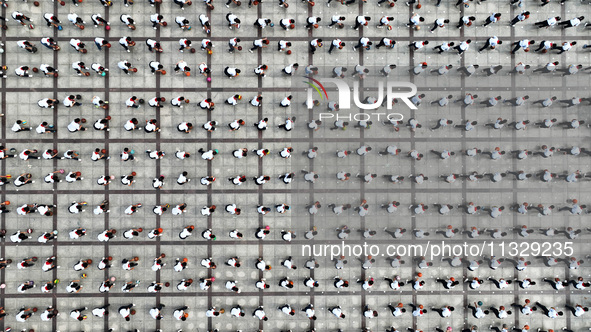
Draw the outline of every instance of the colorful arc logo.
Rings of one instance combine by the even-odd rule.
[[[325,96],[327,100],[328,98],[327,93],[323,85],[317,80],[311,77],[305,76],[305,78],[307,78],[313,81],[316,85],[313,84],[307,81],[302,81],[307,84],[316,90],[322,100]],[[324,97],[323,95],[320,90],[324,93]],[[318,87],[316,86],[317,84],[318,86]]]

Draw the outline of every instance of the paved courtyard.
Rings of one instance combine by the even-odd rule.
[[[579,27],[539,29],[533,23],[558,15],[564,20],[591,13],[587,2],[568,0],[562,5],[554,0],[542,8],[539,1],[523,0],[522,7],[495,0],[455,7],[453,1],[424,1],[420,10],[399,0],[393,8],[372,0],[345,5],[317,1],[315,6],[293,0],[287,9],[270,0],[251,8],[214,2],[214,11],[197,1],[183,10],[169,0],[153,7],[145,0],[126,7],[120,0],[106,8],[97,1],[83,1],[77,6],[44,0],[37,8],[32,2],[12,1],[2,11],[9,29],[1,30],[2,62],[8,69],[0,91],[2,144],[20,153],[23,149],[78,151],[82,161],[2,159],[1,175],[31,173],[36,182],[19,188],[7,183],[0,191],[0,201],[10,201],[9,214],[0,214],[1,227],[8,234],[0,244],[0,256],[14,260],[10,267],[0,270],[0,304],[9,314],[0,321],[1,329],[45,331],[214,331],[338,331],[382,331],[390,327],[428,331],[449,326],[458,331],[474,325],[483,332],[493,326],[580,331],[590,328],[588,316],[574,317],[565,305],[589,305],[589,292],[569,286],[557,292],[542,278],[591,278],[589,215],[557,210],[577,199],[580,204],[591,204],[588,177],[569,184],[563,177],[546,183],[537,176],[517,182],[511,174],[498,183],[486,177],[474,183],[461,178],[449,184],[440,177],[452,174],[491,173],[523,170],[535,174],[547,169],[559,175],[589,171],[589,154],[574,156],[557,152],[548,159],[535,154],[543,145],[568,150],[574,146],[589,149],[589,101],[567,108],[557,100],[589,98],[589,70],[574,74],[532,72],[556,60],[560,70],[574,64],[589,68],[587,17]],[[378,96],[373,88],[382,77],[378,71],[386,64],[397,64],[389,79],[414,83],[425,97],[416,111],[399,102],[392,111],[380,106],[379,112],[403,114],[405,124],[413,117],[423,125],[414,132],[401,124],[399,132],[375,119],[370,129],[356,129],[354,119],[346,130],[331,130],[334,120],[325,119],[316,132],[307,128],[337,95],[332,85],[326,84],[329,98],[310,110],[303,106],[308,89],[303,68],[311,64],[319,68],[318,80],[330,76],[333,66],[345,66],[350,74],[358,64],[371,70],[361,84],[361,98]],[[573,254],[545,254],[586,261],[572,270],[564,260],[549,268],[542,253],[495,251],[496,258],[514,259],[529,253],[527,270],[518,272],[509,260],[493,271],[486,260],[478,270],[468,271],[465,262],[491,258],[487,250],[478,257],[463,252],[464,267],[451,267],[449,253],[426,259],[434,265],[420,269],[418,257],[403,256],[401,267],[392,269],[389,256],[382,250],[369,270],[362,267],[365,257],[348,256],[346,266],[338,271],[328,255],[315,257],[319,267],[309,270],[303,264],[312,257],[302,254],[303,245],[341,244],[337,229],[345,225],[351,230],[346,245],[375,244],[383,250],[389,245],[471,244],[500,247],[503,243],[549,243],[560,248],[572,241]],[[482,300],[484,308],[524,304],[525,299],[556,307],[565,314],[552,320],[540,311],[526,317],[515,308],[509,318],[475,318],[466,306]],[[519,51],[512,55],[512,44],[523,39],[558,42],[577,42],[573,49],[562,54]],[[463,278],[533,279],[537,284],[525,290],[515,283],[501,290],[489,281],[473,291]],[[59,69],[59,78],[46,78],[39,72],[28,78],[14,76],[15,68],[25,65],[35,67],[45,63]],[[106,76],[77,76],[71,65],[76,62],[99,63],[110,69]],[[53,216],[17,215],[17,207],[32,203],[58,205]],[[45,175],[61,169],[81,173],[84,180],[73,183],[44,183]],[[383,278],[399,275],[404,282],[420,274],[427,284],[417,292],[409,284],[394,292]],[[505,206],[502,216],[493,219],[484,211],[469,216],[457,206],[470,202],[483,207]],[[161,132],[125,131],[122,124],[135,116],[143,127],[144,120],[157,119]],[[542,217],[533,209],[522,215],[509,207],[525,202],[556,207],[551,215]],[[459,42],[471,39],[470,49],[461,56],[455,50],[439,55],[432,48],[445,42]],[[499,117],[513,121],[531,120],[526,130],[485,128]],[[461,102],[442,107],[430,103],[451,94],[456,101],[469,93],[478,96],[474,105],[465,108]],[[533,124],[546,119],[586,121],[577,129],[568,130],[557,124],[546,130]],[[169,210],[160,216],[151,212],[155,205],[187,203],[189,212],[177,217]],[[503,102],[490,109],[479,104],[491,97],[511,98],[530,96],[522,107]],[[477,120],[476,128],[470,132],[452,126],[430,131],[440,118],[453,119],[454,125]],[[489,153],[497,146],[508,153],[494,162],[485,153],[471,158],[461,151],[475,147]],[[329,204],[358,206],[366,199],[369,213],[362,218],[353,208],[336,216]],[[260,159],[252,152],[242,160],[232,157],[232,150],[269,148],[270,154]],[[34,19],[32,31],[10,18],[15,9]],[[87,131],[71,133],[65,127],[77,117],[87,119]],[[47,12],[58,14],[64,30],[47,27],[42,17]],[[21,307],[40,309],[29,321],[17,323],[15,316]],[[405,27],[413,11],[426,18],[419,31]],[[42,321],[38,316],[50,304],[62,313],[50,322]],[[98,12],[112,25],[110,30],[94,27],[89,16]],[[85,278],[71,267],[81,259],[93,259]],[[83,31],[67,22],[67,13],[76,13],[87,22]],[[85,42],[89,53],[78,54],[68,44],[73,36]],[[80,107],[66,108],[60,102],[70,94],[82,96]],[[119,307],[133,303],[136,314],[127,322],[117,312]],[[190,38],[197,52],[178,52],[178,38]],[[54,110],[37,107],[38,99],[57,98],[61,105]],[[231,11],[243,21],[240,29],[228,29],[225,17]],[[148,17],[157,11],[169,25],[153,30]],[[15,244],[7,236],[30,228],[32,238]],[[150,53],[144,43],[148,37],[161,42],[164,53]],[[111,115],[110,131],[92,130],[93,122]],[[79,322],[69,317],[70,310],[86,306],[88,319]],[[120,60],[128,60],[139,71],[128,76],[116,67]],[[40,135],[34,131],[43,120],[55,126],[57,133]],[[523,10],[530,10],[531,18],[511,28],[508,22]],[[249,54],[253,39],[269,38],[269,47]],[[93,162],[90,157],[95,148],[106,149],[112,159]],[[117,42],[123,36],[129,36],[138,43],[128,54]],[[139,264],[132,272],[121,269],[121,260],[139,256]],[[51,35],[62,47],[55,53],[38,42]],[[14,133],[10,130],[16,120],[26,120],[34,130]],[[343,29],[327,28],[333,14],[347,17]],[[123,13],[135,17],[137,29],[131,32],[118,18]],[[494,50],[478,51],[492,35],[504,42]],[[59,268],[42,273],[43,260],[55,254]],[[371,16],[371,22],[357,31],[351,28],[357,15]],[[174,72],[173,67],[182,59],[191,67],[191,77]],[[193,29],[182,31],[173,21],[177,15],[189,18]],[[393,318],[387,304],[404,303],[407,313]],[[57,239],[44,244],[35,241],[40,234],[57,229]],[[89,203],[84,212],[72,215],[67,208],[73,201]],[[394,16],[392,31],[375,27],[382,16]],[[117,238],[99,243],[97,235],[107,229],[117,229]],[[455,306],[452,316],[443,319],[430,307]],[[119,157],[124,148],[134,149],[137,162],[122,162]],[[99,293],[100,282],[115,276],[115,286],[109,293]],[[424,317],[413,317],[409,304],[422,304],[429,311]],[[200,13],[209,15],[212,33],[206,35],[198,20]],[[362,36],[375,42],[370,50],[352,50]],[[448,291],[436,279],[455,277],[461,284]],[[25,38],[39,47],[33,55],[15,44]],[[134,95],[147,102],[139,108],[126,108],[125,100]],[[167,98],[162,109],[148,107],[147,101],[156,95]],[[492,12],[502,13],[501,22],[485,27],[480,26]],[[160,61],[168,74],[150,74],[149,61]],[[153,260],[164,252],[166,267],[154,273],[151,268]],[[103,318],[92,316],[92,309],[109,303],[110,314]],[[187,258],[190,266],[180,273],[172,270],[176,258]],[[110,201],[110,213],[96,215],[91,211],[104,200]],[[129,241],[121,235],[126,229],[143,227],[141,235]],[[292,55],[276,51],[279,40],[292,41]],[[231,80],[222,73],[225,66],[238,67],[242,75]],[[83,289],[78,293],[66,293],[66,284],[79,278]],[[243,50],[228,53],[228,40],[239,36]],[[398,42],[393,49],[375,48],[382,36]],[[34,267],[17,269],[17,262],[30,257],[40,258]],[[158,293],[149,293],[146,288],[153,281],[171,284]],[[271,19],[275,26],[259,29],[251,24],[259,17]],[[472,27],[455,28],[463,15],[477,17]],[[304,28],[308,16],[322,17],[318,30]],[[296,29],[286,31],[278,26],[282,18],[296,19]],[[112,268],[98,271],[96,264],[108,255],[114,258]],[[157,149],[167,152],[162,160],[150,160],[144,151]],[[443,30],[429,31],[437,17],[451,20]],[[200,159],[199,149],[220,151],[213,161]],[[188,135],[177,131],[176,126],[184,120],[196,126]],[[188,305],[186,322],[173,318],[173,310]],[[277,127],[289,117],[296,117],[295,128],[288,132]],[[21,294],[16,287],[30,279],[39,287]],[[161,303],[164,320],[153,320],[148,311]],[[182,108],[172,107],[169,101],[180,95],[191,101]],[[136,172],[135,184],[126,188],[118,177]],[[332,285],[335,275],[351,282],[349,288],[337,289]],[[377,154],[393,144],[402,150],[397,157]],[[348,45],[328,55],[328,48],[335,37]],[[519,62],[532,66],[524,75],[509,74]],[[215,111],[203,111],[198,104],[207,97],[215,102]],[[190,224],[196,227],[191,237],[180,241],[178,233]],[[113,45],[100,51],[94,45],[94,38],[101,36]],[[95,95],[109,102],[109,109],[95,108],[91,102]],[[199,289],[199,278],[216,278],[209,291]],[[212,70],[210,83],[197,70],[203,61]],[[416,215],[407,207],[421,203],[430,206],[424,214]],[[210,256],[218,266],[216,270],[202,268],[199,261]],[[195,282],[187,291],[177,291],[176,284],[191,277]],[[67,234],[82,226],[88,235],[72,241]],[[325,45],[311,55],[308,43],[320,37]],[[356,281],[374,277],[376,284],[366,292]],[[240,131],[229,131],[227,124],[241,118],[246,123]],[[458,67],[480,65],[474,76],[462,75]],[[229,311],[238,304],[247,312],[244,318],[231,317]],[[433,204],[450,204],[455,207],[449,214],[441,215]],[[558,98],[549,109],[532,102],[554,96]],[[263,241],[255,238],[256,229],[269,226],[271,232]],[[319,174],[314,185],[304,180],[302,169]],[[239,216],[226,213],[224,206],[234,203],[243,210]],[[124,283],[139,280],[139,286],[127,294],[120,290]],[[260,63],[268,66],[266,78],[258,77],[252,72]],[[519,161],[509,151],[529,149],[529,158]],[[54,291],[41,293],[40,285],[60,279]],[[301,66],[292,78],[281,69],[296,62]],[[300,310],[313,303],[317,319],[311,320]],[[203,37],[214,44],[212,55],[199,48]],[[116,176],[109,186],[99,186],[96,181],[102,175]],[[431,43],[415,52],[407,44],[425,39]],[[291,255],[298,270],[287,270],[280,262]],[[124,215],[125,208],[140,202],[143,206],[135,215]],[[227,311],[218,317],[206,318],[206,310],[213,307]],[[246,174],[247,182],[236,187],[227,178]],[[254,266],[260,256],[273,268],[262,272]],[[200,209],[213,204],[219,208],[210,217],[202,216]],[[293,171],[296,179],[287,186],[277,177]],[[268,117],[268,130],[259,132],[252,124]],[[251,314],[262,305],[269,320],[261,321]],[[251,178],[269,174],[271,181],[258,187]],[[227,266],[224,262],[235,255],[243,262],[240,268]],[[208,132],[200,127],[212,119],[219,123],[216,131]],[[184,170],[193,181],[181,186],[175,180]],[[236,93],[244,96],[235,107],[223,102]],[[287,303],[297,312],[289,317],[276,308]],[[424,61],[429,67],[418,76],[408,72]],[[165,175],[163,189],[152,189],[152,179]],[[401,202],[397,213],[379,207],[393,201]],[[575,240],[567,238],[566,227],[583,230]],[[225,289],[227,280],[236,280],[241,294]],[[393,185],[384,175],[404,175],[404,182]],[[451,72],[441,76],[429,71],[452,64]],[[293,289],[280,288],[279,281],[288,276],[294,283]],[[319,156],[310,160],[301,153],[317,146]],[[294,149],[291,159],[281,158],[278,153],[287,146]],[[340,305],[346,318],[336,318],[328,309]],[[456,152],[444,161],[429,150]],[[264,97],[261,107],[252,107],[248,101],[260,94]],[[218,178],[210,187],[199,184],[204,175]],[[449,224],[460,232],[452,238],[442,236]],[[483,70],[502,64],[500,73],[488,77]],[[281,238],[282,229],[298,235],[289,243]],[[259,291],[254,283],[263,277],[271,288]],[[200,234],[211,227],[217,240],[205,240]],[[278,105],[289,94],[295,96],[289,109]],[[162,236],[148,240],[147,232],[162,227]],[[508,233],[502,240],[490,237],[494,228]],[[339,117],[361,112],[355,107],[338,111]],[[525,238],[516,231],[524,225],[535,232]],[[408,176],[420,174],[430,178],[419,185]],[[307,207],[317,201],[322,205],[317,214],[310,214]],[[279,215],[273,206],[284,203],[292,209]],[[421,161],[406,157],[414,149],[425,155]],[[313,290],[303,284],[309,276],[320,283]],[[366,305],[380,315],[370,319],[363,316]],[[385,231],[407,229],[402,238],[395,238]],[[237,241],[227,235],[236,228],[245,235]],[[337,172],[350,172],[351,180],[337,181]],[[354,152],[363,145],[373,149],[363,157]],[[193,156],[179,161],[174,152],[187,151]],[[272,208],[266,216],[256,212],[259,204]],[[356,175],[378,174],[369,184]],[[345,159],[336,157],[337,150],[354,151]],[[413,229],[431,233],[428,237],[416,238]],[[482,234],[473,239],[468,232],[476,226]],[[543,233],[548,227],[558,230],[552,238]],[[365,229],[377,231],[374,237],[364,238]],[[315,228],[317,233],[312,240],[303,235]]]

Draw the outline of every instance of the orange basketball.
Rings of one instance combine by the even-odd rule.
[[[166,71],[164,70],[162,70],[161,73],[162,75],[166,75]]]
[[[80,25],[79,29],[80,28],[82,30],[84,30],[85,26],[84,25]]]
[[[162,258],[165,258],[166,256],[163,252],[161,255]],[[158,229],[161,233],[163,231],[162,228],[158,228]]]
[[[287,52],[288,55],[291,55],[292,53],[291,49],[290,51],[289,49]]]
[[[5,206],[6,205],[10,205],[10,201],[4,201]]]
[[[139,261],[139,257],[135,256],[137,257],[133,257],[132,261]]]
[[[86,51],[88,50],[84,49],[79,50],[81,51],[81,53],[85,54],[88,52]]]
[[[419,272],[417,275],[418,277],[422,277],[423,275],[423,274]]]
[[[135,172],[131,172],[131,176],[135,176],[138,174]]]
[[[88,264],[92,264],[93,260],[92,262],[92,259],[88,259],[87,262]]]
[[[190,76],[191,75],[190,72],[185,72],[186,77],[187,76]]]
[[[132,68],[132,71],[135,73],[138,71],[137,68]]]
[[[76,172],[75,175],[77,176],[81,176],[81,172]]]
[[[143,232],[143,227],[142,229],[141,227],[136,230],[139,232]]]
[[[85,76],[90,76],[90,73],[89,72],[85,72],[84,75]]]
[[[104,45],[105,47],[109,48],[112,46],[110,45],[112,44],[108,43]]]

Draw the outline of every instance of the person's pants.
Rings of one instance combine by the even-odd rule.
[[[520,21],[517,17],[515,18],[511,21],[511,24],[512,26],[518,23]]]
[[[539,28],[548,27],[549,25],[547,21],[544,21],[540,22],[536,22],[535,25],[536,26]]]
[[[511,53],[513,54],[517,52],[520,48],[520,46],[517,42],[516,44],[517,44],[514,48]]]
[[[540,45],[535,51],[536,52],[538,52],[542,50],[543,48],[544,50],[544,42],[546,41],[542,41]]]
[[[356,23],[354,27],[354,29],[358,29],[359,28],[361,24],[357,21],[356,22]]]
[[[483,26],[487,26],[492,23],[493,23],[491,19],[489,18],[491,17],[487,18]]]
[[[328,53],[331,54],[334,49],[335,49],[335,45],[333,44],[332,43],[329,49]]]
[[[439,50],[438,53],[441,54],[445,52],[441,47],[442,46],[437,46],[432,49],[434,50]]]
[[[95,44],[97,47],[100,52],[102,49],[102,47],[99,43],[95,42]]]
[[[481,52],[486,49],[490,47],[490,43],[487,41],[485,45],[481,48],[480,47],[479,52]]]

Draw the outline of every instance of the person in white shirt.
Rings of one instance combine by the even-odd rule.
[[[107,305],[99,307],[93,308],[93,310],[91,311],[94,316],[101,318],[108,314],[109,313],[107,309],[109,305],[107,303]]]
[[[81,131],[85,131],[87,129],[81,125],[83,124],[86,120],[84,119],[76,118],[67,126],[68,131],[73,132]]]
[[[206,151],[202,148],[201,147],[198,151],[200,154],[201,152],[201,158],[205,160],[210,161],[214,159],[215,155],[219,154],[217,149],[212,150],[212,149]]]
[[[185,311],[189,308],[186,306],[183,307],[175,310],[174,309],[173,315],[177,320],[184,321],[188,318],[189,314]]]
[[[559,26],[562,26],[563,29],[569,28],[571,27],[575,27],[579,26],[582,21],[585,17],[583,16],[579,16],[581,17],[575,17],[569,20],[558,23]]]
[[[177,184],[182,185],[191,181],[192,180],[187,177],[189,172],[183,171],[179,176],[177,179]]]
[[[262,306],[259,306],[259,307],[255,309],[253,313],[253,317],[255,317],[262,321],[267,321],[268,319],[268,318],[265,313]]]

